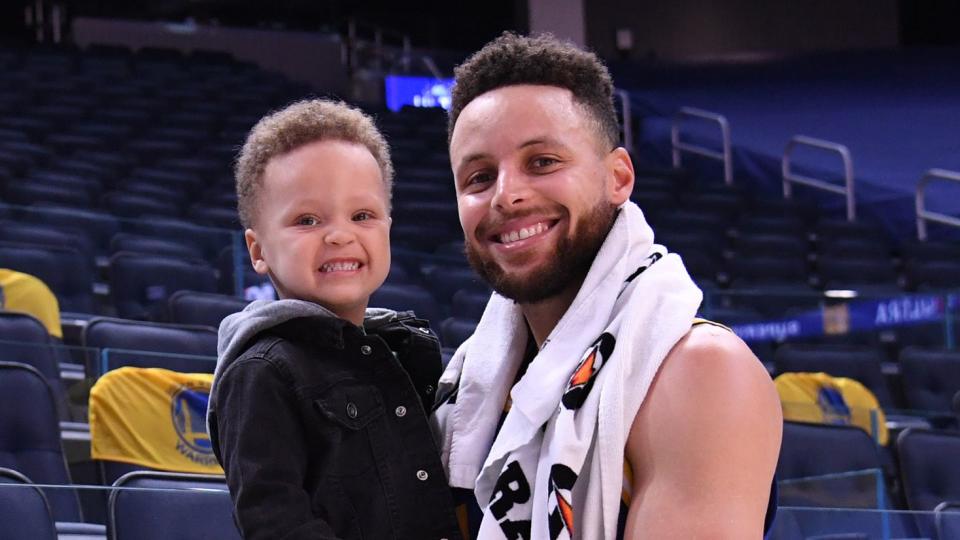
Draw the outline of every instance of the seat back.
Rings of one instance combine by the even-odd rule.
[[[960,456],[960,433],[910,428],[902,432],[897,439],[897,446],[901,477],[904,493],[909,509],[916,511],[930,511],[943,501],[960,501],[960,470],[957,466],[957,456]]]
[[[960,352],[956,351],[928,349],[908,347],[900,353],[900,364],[906,405],[909,409],[951,413],[953,396],[960,390]]]
[[[202,293],[194,291],[178,291],[171,296],[168,301],[168,308],[171,322],[180,324],[201,325],[218,328],[221,322],[226,316],[241,311],[248,305],[249,301],[235,296],[212,293]]]
[[[179,290],[191,290],[205,292],[216,292],[216,276],[212,268],[201,261],[191,261],[121,252],[113,255],[110,260],[110,282],[111,292],[118,315],[123,318],[160,320],[166,317],[166,302],[170,295]]]
[[[384,284],[371,295],[369,306],[391,309],[398,311],[412,310],[420,318],[430,321],[432,327],[442,320],[442,312],[432,295],[424,288],[414,285],[400,285]]]
[[[32,275],[43,281],[58,298],[61,310],[89,313],[93,312],[93,265],[91,257],[74,248],[11,243],[0,243],[0,268],[8,268]]]
[[[241,539],[233,518],[233,506],[229,492],[222,476],[137,471],[124,475],[114,483],[114,488],[121,488],[112,492],[108,504],[108,535],[111,540],[168,540],[172,538],[215,538],[224,540]],[[130,491],[122,488],[139,488]]]
[[[7,540],[55,540],[57,536],[49,503],[41,490],[35,487],[30,486],[31,481],[21,474],[13,470],[5,468],[0,468],[0,521],[3,525],[3,538]]]
[[[65,400],[65,387],[60,375],[59,359],[55,345],[43,324],[33,316],[23,313],[0,311],[0,361],[24,363],[31,366],[41,373],[50,385],[57,403],[58,411],[64,412]]]
[[[474,333],[478,321],[467,319],[462,319],[454,317],[446,318],[442,323],[440,327],[441,341],[444,347],[451,348],[457,348],[468,338]]]
[[[100,349],[100,373],[123,366],[144,367],[160,367],[180,372],[197,373],[212,373],[215,366],[217,331],[211,327],[148,322],[106,318],[94,318],[89,321],[83,331],[82,342],[85,347]]]
[[[882,372],[881,363],[882,352],[869,347],[838,345],[811,345],[789,344],[779,347],[775,354],[775,371],[777,375],[788,372],[823,372],[836,377],[847,377],[858,381],[869,389],[876,397],[881,407],[888,408],[893,405],[891,396]]]
[[[34,368],[25,364],[9,362],[0,362],[0,417],[0,466],[17,470],[35,482],[42,484],[69,485],[70,481],[61,445],[58,416],[52,390],[42,375]],[[49,489],[46,494],[51,504],[56,521],[81,521],[79,504],[75,491],[65,489]]]

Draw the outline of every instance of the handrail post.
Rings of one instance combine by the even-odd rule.
[[[829,192],[845,196],[846,202],[846,213],[848,221],[856,221],[855,184],[852,157],[849,150],[846,146],[833,142],[802,135],[796,135],[790,139],[785,148],[781,164],[784,198],[788,199],[792,198],[792,184],[796,183]],[[842,159],[844,171],[844,188],[826,181],[792,173],[791,168],[791,157],[794,149],[799,146],[806,146],[838,153]]]
[[[917,231],[918,239],[924,242],[927,238],[927,231],[926,222],[931,221],[955,227],[960,227],[960,218],[955,217],[940,213],[928,211],[925,207],[926,195],[926,188],[928,184],[935,180],[944,180],[957,183],[960,183],[960,172],[934,168],[927,171],[921,178],[917,185],[915,196],[915,200]]]
[[[671,127],[672,164],[674,168],[679,168],[682,163],[682,153],[684,152],[720,161],[723,165],[724,182],[728,186],[733,185],[733,169],[731,137],[729,123],[724,115],[689,107],[682,107],[675,113]],[[718,152],[709,148],[680,141],[681,123],[684,119],[698,119],[713,122],[719,126],[721,135],[721,146],[722,150]]]
[[[629,94],[626,90],[620,89],[615,90],[620,99],[621,103],[623,142],[624,147],[630,152],[633,152],[632,114]]]

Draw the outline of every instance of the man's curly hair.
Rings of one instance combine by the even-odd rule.
[[[571,90],[574,100],[587,110],[595,123],[600,140],[611,150],[619,144],[619,127],[612,96],[613,82],[608,70],[595,54],[582,50],[572,43],[559,40],[550,34],[528,37],[505,31],[501,36],[490,42],[454,70],[455,80],[448,123],[448,143],[461,112],[472,100],[489,91],[506,86],[526,84],[553,86]]]
[[[245,228],[252,227],[256,217],[258,196],[263,184],[263,175],[269,161],[273,158],[290,152],[313,142],[325,140],[337,140],[362,145],[370,151],[379,166],[387,194],[388,208],[392,190],[393,170],[388,143],[369,116],[346,103],[321,99],[311,99],[296,102],[259,120],[251,130],[237,158],[234,169],[240,221]]]

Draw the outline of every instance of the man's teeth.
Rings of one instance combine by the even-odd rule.
[[[541,222],[529,227],[522,228],[518,230],[506,233],[502,233],[499,238],[501,243],[507,244],[531,237],[542,233],[546,231],[548,227]]]
[[[321,271],[325,272],[346,271],[358,270],[359,266],[359,262],[336,262],[334,263],[329,263],[322,265]]]

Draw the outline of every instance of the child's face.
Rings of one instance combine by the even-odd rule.
[[[341,317],[359,325],[362,321],[370,294],[384,282],[390,267],[389,231],[390,227],[385,188],[377,162],[365,146],[336,140],[311,143],[270,160],[265,169],[258,199],[255,228],[246,230],[245,236],[253,267],[257,272],[271,277],[281,297],[311,301],[326,307]]]

